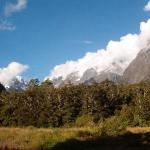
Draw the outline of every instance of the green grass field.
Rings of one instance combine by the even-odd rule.
[[[98,128],[97,127],[87,128],[86,127],[82,128],[68,128],[50,129],[46,129],[40,128],[40,129],[29,127],[27,128],[0,128],[0,149],[11,149],[15,150],[24,149],[30,150],[29,149],[37,150],[38,149],[60,150],[112,150],[112,148],[115,150],[150,150],[150,128],[128,128],[126,132],[125,133],[118,136],[108,136],[104,135],[98,136],[99,132]]]

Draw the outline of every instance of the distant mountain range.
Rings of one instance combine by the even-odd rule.
[[[91,68],[85,71],[83,75],[79,78],[77,71],[70,74],[63,80],[63,77],[56,78],[52,81],[55,86],[57,87],[62,86],[66,84],[71,83],[76,85],[77,84],[83,83],[84,84],[91,84],[94,82],[100,83],[101,82],[107,79],[116,83],[128,83],[132,84],[133,83],[137,83],[141,81],[145,81],[150,80],[150,44],[148,44],[146,48],[140,51],[136,58],[131,62],[125,71],[124,72],[122,67],[115,63],[111,63],[113,64],[106,70],[101,72],[97,72],[97,70],[93,68]],[[120,73],[123,72],[122,74]],[[116,73],[117,72],[119,73]]]
[[[59,87],[69,83],[76,85],[81,83],[91,85],[89,84],[95,83],[93,82],[99,83],[107,79],[116,83],[127,83],[131,84],[133,83],[137,83],[141,81],[150,81],[150,43],[146,48],[141,50],[137,56],[129,65],[125,71],[121,67],[121,66],[115,63],[112,63],[111,66],[104,71],[100,72],[97,72],[97,70],[93,68],[91,68],[85,71],[81,77],[78,76],[78,72],[73,72],[70,74],[64,79],[61,76],[52,80],[53,83],[55,87]],[[18,76],[12,80],[9,84],[9,85],[4,86],[9,90],[15,89],[18,90],[24,90],[27,83],[24,79],[19,76]]]

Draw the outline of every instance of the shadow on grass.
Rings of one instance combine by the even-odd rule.
[[[144,134],[134,134],[128,133],[126,134],[121,136],[115,137],[108,137],[94,138],[90,138],[86,140],[83,141],[75,139],[71,139],[62,143],[59,143],[54,146],[51,150],[150,150],[150,133]]]

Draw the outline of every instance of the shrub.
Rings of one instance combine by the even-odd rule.
[[[93,117],[90,115],[83,115],[79,117],[76,119],[75,125],[79,127],[88,126],[94,126]]]
[[[112,136],[116,136],[122,133],[128,125],[128,122],[127,122],[123,120],[119,117],[118,116],[114,116],[112,117],[107,119],[103,122],[101,130],[101,134],[104,135]]]
[[[105,135],[114,136],[122,134],[128,126],[133,126],[134,122],[134,115],[133,111],[134,112],[132,107],[125,105],[122,108],[122,109],[118,114],[107,119],[104,119],[106,120],[102,123],[100,125],[101,134]]]

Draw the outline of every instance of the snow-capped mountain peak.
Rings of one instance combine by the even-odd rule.
[[[7,84],[5,86],[6,89],[10,90],[14,89],[19,91],[25,89],[25,87],[27,83],[21,76],[17,76],[14,78]]]

